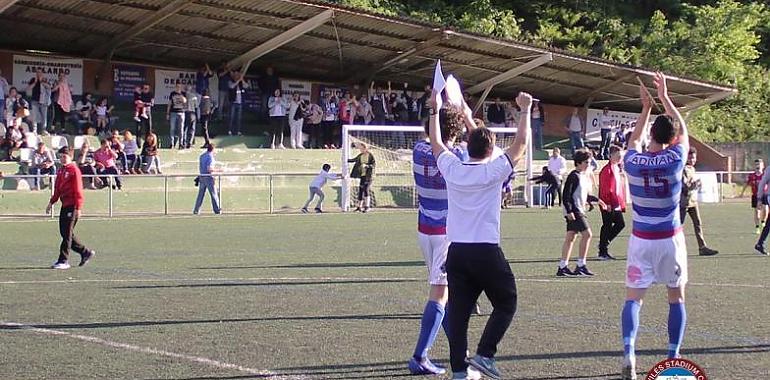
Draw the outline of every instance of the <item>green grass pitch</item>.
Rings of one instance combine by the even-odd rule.
[[[0,379],[239,379],[266,378],[329,379],[398,378],[409,375],[405,363],[412,353],[427,292],[426,273],[416,241],[415,212],[376,212],[368,214],[286,215],[101,219],[83,219],[76,229],[83,241],[99,253],[88,267],[61,271],[46,269],[55,259],[59,241],[54,220],[0,220]],[[619,315],[624,295],[624,261],[588,263],[597,276],[591,279],[561,279],[553,278],[565,228],[558,210],[515,209],[502,212],[503,248],[518,279],[519,307],[514,322],[499,349],[498,362],[507,379],[618,379],[621,350]],[[691,283],[687,295],[689,323],[682,354],[703,366],[712,379],[770,379],[770,312],[767,276],[770,261],[751,252],[755,238],[747,204],[703,205],[706,235],[710,245],[722,251],[718,257],[697,257],[689,222],[687,226]],[[640,372],[649,368],[665,356],[667,309],[663,287],[651,289],[642,311],[642,327],[637,347]],[[442,332],[431,355],[440,363],[447,364],[448,348]],[[471,320],[470,342],[477,342],[486,316],[475,316]],[[613,253],[624,259],[628,230],[612,246]],[[598,236],[598,213],[589,216]],[[490,304],[482,297],[482,309],[490,311]]]

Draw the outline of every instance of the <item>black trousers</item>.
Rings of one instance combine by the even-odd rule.
[[[514,275],[501,249],[497,244],[475,243],[452,243],[449,248],[446,266],[449,292],[449,298],[447,307],[449,328],[450,361],[453,372],[467,371],[465,360],[468,344],[467,333],[470,316],[482,291],[486,294],[493,308],[477,348],[477,354],[491,358],[495,356],[498,345],[511,323],[517,307],[517,293]]]
[[[686,207],[684,199],[681,207],[680,205],[680,219],[683,226],[686,220],[686,215],[689,215],[691,218],[693,223],[695,234],[699,249],[706,247],[706,244],[703,231],[702,225],[702,221],[700,216],[699,209],[697,205],[693,207]]]
[[[87,249],[77,238],[73,232],[78,220],[76,215],[74,206],[69,207],[62,207],[59,218],[59,227],[62,240],[60,247],[60,254],[57,262],[67,262],[69,258],[69,252],[70,248],[82,256],[87,250]]]
[[[599,254],[607,254],[609,245],[625,227],[625,223],[622,212],[614,210],[612,211],[607,211],[601,210],[602,220],[602,225],[600,234],[599,249]]]

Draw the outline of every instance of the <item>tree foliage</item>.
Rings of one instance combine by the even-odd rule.
[[[718,104],[702,108],[692,115],[690,121],[696,136],[713,141],[741,141],[770,139],[770,49],[770,13],[764,1],[757,0],[467,0],[336,0],[341,3],[391,15],[408,16],[461,29],[599,57],[620,63],[640,65],[669,72],[732,85],[739,89],[739,94]]]

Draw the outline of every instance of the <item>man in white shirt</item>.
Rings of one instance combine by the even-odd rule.
[[[492,379],[501,379],[494,357],[498,346],[509,326],[516,310],[517,296],[514,276],[499,245],[500,237],[500,220],[501,188],[504,181],[514,173],[515,166],[525,153],[530,131],[532,96],[521,92],[516,100],[522,111],[515,140],[503,155],[491,160],[496,135],[487,128],[474,129],[468,136],[468,149],[469,161],[463,162],[445,146],[441,134],[434,91],[431,99],[430,138],[433,154],[437,158],[437,165],[446,183],[448,197],[447,238],[450,242],[446,264],[449,292],[448,311],[450,359],[454,379],[467,379],[470,365]],[[468,321],[478,298],[483,290],[494,306],[474,357],[466,358]]]
[[[611,144],[612,138],[612,121],[610,117],[608,108],[604,108],[603,111],[598,120],[600,129],[601,137],[601,141],[599,159],[609,160],[610,156],[609,149]]]
[[[563,178],[567,171],[567,162],[565,158],[560,154],[560,148],[556,147],[552,150],[552,154],[548,162],[548,169],[551,174],[555,177],[557,181],[558,189],[559,204],[561,207],[562,201],[561,197]],[[552,197],[551,202],[552,202],[551,206],[553,206],[554,199]]]
[[[309,190],[310,196],[301,210],[304,213],[308,213],[308,207],[317,194],[318,196],[318,201],[315,208],[315,213],[322,213],[322,205],[325,195],[322,189],[328,180],[334,180],[341,179],[343,175],[328,173],[332,166],[328,164],[324,164],[321,171],[312,181],[309,186]]]
[[[578,108],[574,108],[572,114],[568,119],[566,125],[569,135],[572,152],[573,156],[577,150],[584,147],[584,143],[583,138],[585,134],[585,130],[583,121],[578,112]]]

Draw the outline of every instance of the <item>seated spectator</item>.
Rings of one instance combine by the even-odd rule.
[[[94,152],[94,159],[96,162],[96,169],[98,174],[103,175],[109,174],[114,175],[115,182],[112,186],[113,189],[121,190],[122,184],[115,161],[118,156],[116,152],[111,149],[109,140],[105,139],[102,139],[100,148]],[[104,176],[100,178],[104,184],[110,183],[108,177]]]
[[[101,179],[94,177],[96,174],[95,164],[93,156],[93,152],[90,148],[90,144],[88,139],[86,139],[81,147],[76,154],[76,162],[83,176],[83,184],[84,188],[93,190],[102,187]]]
[[[128,161],[124,150],[124,146],[120,139],[120,135],[118,130],[114,129],[111,134],[109,139],[110,147],[117,155],[117,161],[120,165],[121,173],[124,174],[128,174]]]
[[[141,153],[143,165],[143,172],[148,175],[154,164],[155,167],[155,174],[162,174],[160,170],[160,163],[158,155],[158,146],[157,137],[154,133],[150,132],[146,135],[144,142]]]
[[[25,140],[25,135],[21,132],[21,128],[14,125],[9,125],[6,130],[5,136],[0,144],[0,151],[2,151],[5,158],[9,161],[14,161],[18,159],[13,157],[13,153],[24,147],[26,145]]]
[[[74,121],[77,127],[77,133],[82,134],[93,124],[92,119],[93,114],[94,110],[94,106],[92,102],[92,96],[90,93],[86,93],[81,100],[78,101],[75,106],[75,110]]]
[[[29,170],[29,174],[34,176],[32,190],[40,190],[40,184],[41,178],[37,176],[46,175],[56,175],[56,170],[53,153],[47,149],[45,142],[40,141],[33,155]]]
[[[96,132],[100,135],[106,133],[110,123],[110,116],[114,106],[109,105],[106,97],[102,97],[98,102],[94,109],[95,109],[96,119]],[[113,131],[114,133],[117,131]]]
[[[23,98],[22,94],[16,92],[15,88],[11,88],[14,97],[11,103],[12,116],[9,123],[10,124],[16,127],[21,131],[22,121],[26,121],[29,126],[30,105],[27,100]]]
[[[128,129],[123,132],[123,151],[125,155],[126,166],[128,173],[135,174],[140,174],[140,166],[137,153],[138,149],[138,145],[136,139],[133,135]]]

